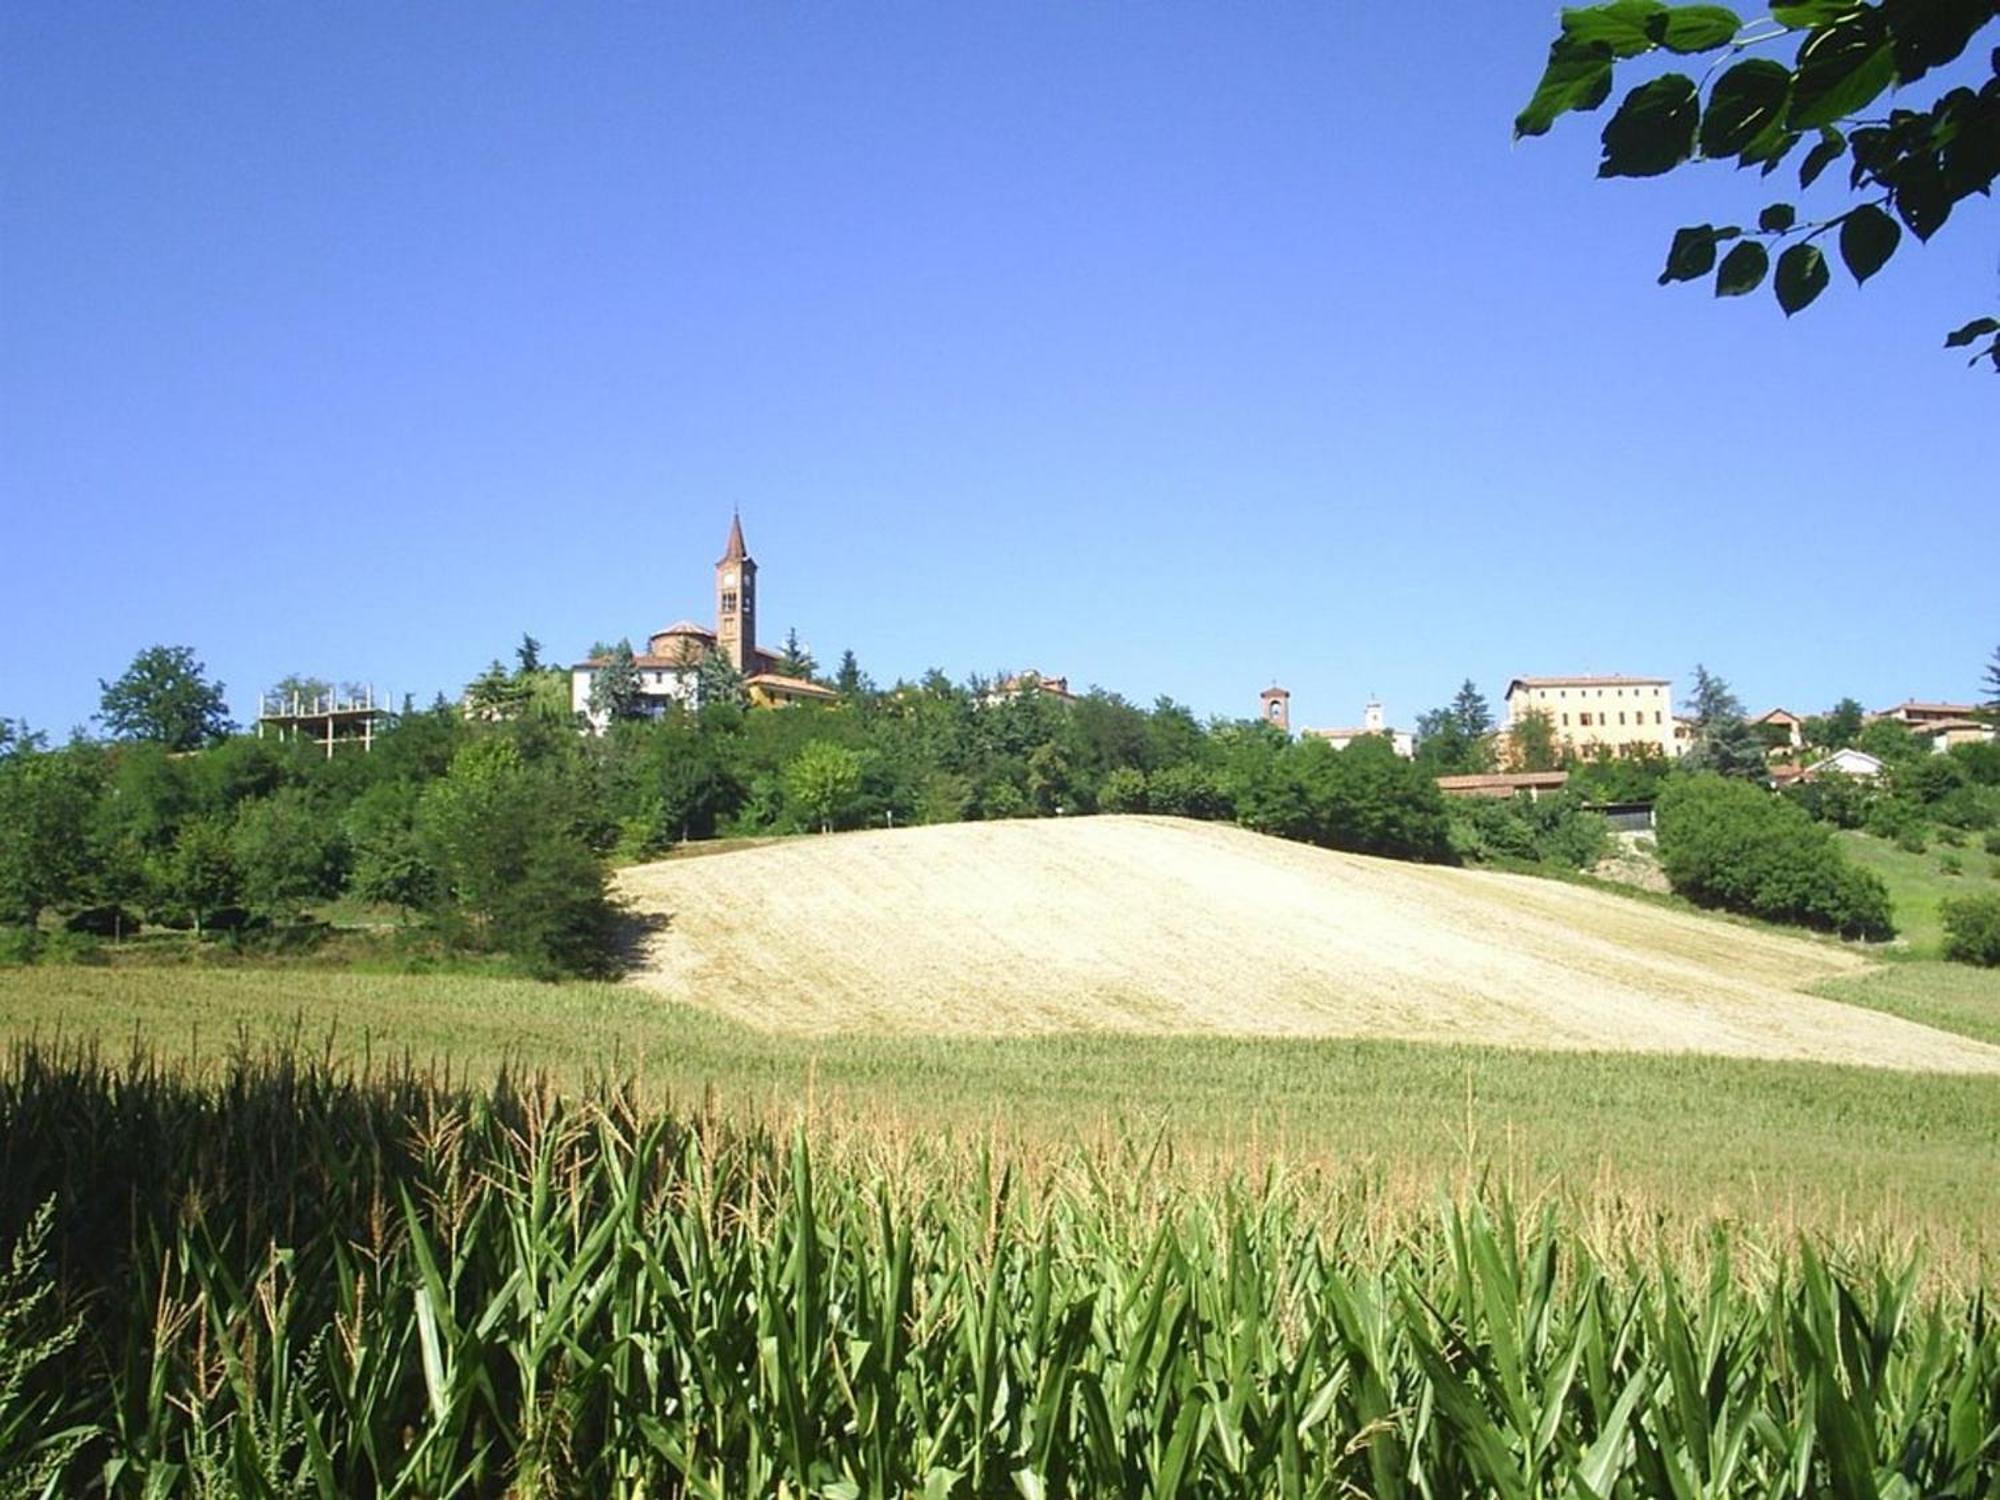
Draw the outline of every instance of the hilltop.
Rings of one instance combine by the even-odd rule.
[[[1319,850],[1221,825],[1146,816],[962,824],[789,840],[692,861],[672,860],[625,870],[618,883],[634,909],[658,916],[636,983],[770,1031],[994,1035],[1079,1031],[1348,1037],[1486,1043],[1534,1048],[1684,1051],[1950,1071],[2000,1072],[2000,1048],[1804,993],[1804,986],[1866,968],[1866,956],[1831,943],[1794,938],[1534,877],[1410,864]]]

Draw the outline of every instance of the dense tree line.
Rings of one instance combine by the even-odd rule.
[[[1433,777],[1518,760],[1471,682],[1431,715],[1414,762],[1374,735],[1337,752],[1322,739],[1292,739],[1258,720],[1204,720],[1165,697],[1146,709],[1104,691],[1079,697],[936,672],[879,690],[845,653],[831,703],[751,710],[733,672],[703,672],[701,706],[647,717],[638,701],[620,701],[603,736],[579,734],[565,674],[543,666],[538,643],[525,637],[511,668],[495,661],[460,699],[392,714],[369,755],[237,734],[191,651],[153,647],[104,690],[104,738],[79,737],[57,749],[16,721],[0,720],[0,921],[13,948],[66,942],[61,930],[119,936],[141,923],[205,933],[296,928],[301,915],[336,900],[407,912],[426,941],[452,954],[487,955],[545,974],[607,969],[617,937],[606,872],[613,862],[658,858],[686,841],[971,820],[1139,812],[1221,821],[1325,847],[1409,859],[1588,869],[1607,852],[1609,832],[1591,805],[1652,801],[1689,782],[1732,781],[1744,789],[1727,805],[1762,837],[1794,840],[1815,824],[1862,826],[1908,841],[1930,828],[1946,839],[2000,824],[2000,746],[1967,746],[1941,757],[1889,720],[1865,725],[1851,701],[1808,723],[1821,744],[1850,741],[1881,755],[1892,770],[1875,788],[1824,775],[1775,799],[1759,785],[1766,757],[1724,682],[1696,671],[1696,747],[1674,767],[1663,757],[1557,757],[1572,772],[1566,793],[1536,802],[1443,799]],[[1876,930],[1872,917],[1829,920],[1809,901],[1790,917],[1853,932]],[[1685,860],[1665,860],[1677,889],[1699,901],[1713,896]]]
[[[430,942],[453,953],[493,955],[541,974],[592,972],[609,966],[617,926],[606,888],[611,862],[659,857],[688,840],[984,819],[1143,811],[1220,820],[1323,846],[1420,860],[1454,857],[1445,805],[1429,775],[1374,738],[1337,753],[1321,741],[1294,741],[1256,722],[1203,721],[1165,698],[1146,710],[1102,691],[1071,699],[1030,682],[1004,691],[982,679],[954,683],[939,672],[878,691],[848,654],[839,666],[837,702],[755,711],[717,674],[700,707],[648,718],[617,714],[603,736],[579,734],[563,675],[542,667],[536,642],[525,639],[512,669],[495,662],[461,698],[391,715],[369,754],[235,734],[191,652],[158,647],[106,691],[105,738],[79,737],[59,749],[10,721],[0,736],[0,919],[15,946],[65,942],[60,930],[117,936],[143,923],[205,934],[294,929],[302,915],[337,899],[408,912]]]

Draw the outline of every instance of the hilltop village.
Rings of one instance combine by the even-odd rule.
[[[1659,675],[1589,674],[1515,676],[1503,691],[1504,720],[1492,723],[1475,688],[1467,683],[1455,717],[1433,712],[1410,728],[1391,724],[1379,699],[1364,703],[1359,724],[1336,727],[1293,726],[1290,690],[1274,683],[1258,693],[1256,720],[1281,734],[1344,750],[1364,738],[1378,740],[1403,760],[1416,761],[1426,741],[1441,732],[1454,740],[1451,771],[1436,778],[1446,794],[1537,798],[1567,784],[1566,765],[1614,760],[1675,763],[1701,740],[1704,714],[1677,710],[1673,679]],[[601,735],[615,718],[657,718],[673,710],[699,708],[705,690],[738,693],[754,709],[839,701],[839,686],[813,676],[814,664],[794,638],[780,651],[759,643],[759,566],[748,550],[740,513],[732,515],[723,552],[713,565],[713,626],[682,619],[646,635],[644,651],[602,647],[569,669],[569,703],[580,724]],[[1830,773],[1872,780],[1886,771],[1886,759],[1852,743],[1829,743],[1827,730],[1811,735],[1812,720],[1781,706],[1744,720],[1768,761],[1772,785],[1794,785]],[[1933,753],[1996,740],[1996,724],[1978,703],[1907,701],[1879,710],[1839,709],[1848,742],[1877,722],[1885,722]],[[1063,704],[1079,701],[1068,677],[1026,669],[999,676],[981,692],[988,703],[1031,691]]]

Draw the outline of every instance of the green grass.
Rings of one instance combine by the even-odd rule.
[[[1897,847],[1893,842],[1851,829],[1840,834],[1841,843],[1854,862],[1880,876],[1888,887],[1898,936],[1907,942],[1910,952],[1921,957],[1937,957],[1941,951],[1942,929],[1938,907],[1943,898],[1971,893],[2000,890],[2000,881],[1993,877],[2000,860],[1983,852],[1983,834],[1967,834],[1963,846],[1951,849],[1932,837],[1925,853],[1915,854]],[[1948,855],[1956,857],[1963,867],[1960,875],[1944,874],[1941,861]]]
[[[1884,965],[1855,976],[1828,981],[1814,987],[1815,994],[1889,1013],[1929,1026],[2000,1046],[2000,971],[1932,960]]]
[[[1274,1160],[1334,1164],[1376,1181],[1386,1195],[1415,1206],[1486,1177],[1557,1196],[1606,1221],[1651,1217],[1690,1226],[1714,1217],[1926,1241],[1941,1260],[1972,1267],[2000,1251],[2000,1080],[1695,1056],[1550,1052],[1385,1042],[1066,1035],[1015,1039],[774,1037],[620,986],[286,970],[112,969],[0,970],[0,1039],[95,1038],[114,1059],[133,1045],[214,1064],[246,1044],[254,1050],[291,1041],[339,1059],[407,1057],[481,1083],[508,1064],[577,1088],[595,1077],[631,1077],[656,1098],[776,1122],[805,1111],[827,1135],[886,1140],[996,1139],[1031,1158],[1162,1134],[1186,1162],[1258,1168]],[[1829,995],[1999,1041],[2000,977],[1936,964],[1909,964],[1830,986]]]

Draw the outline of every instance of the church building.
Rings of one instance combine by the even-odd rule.
[[[838,694],[819,684],[780,672],[782,656],[757,645],[758,565],[746,549],[739,515],[733,519],[724,553],[715,566],[715,625],[713,629],[683,620],[650,635],[643,653],[634,652],[643,710],[656,717],[678,704],[693,709],[699,704],[699,670],[706,659],[719,654],[741,675],[753,706],[774,706],[803,701],[828,701]],[[599,734],[607,727],[603,716],[593,712],[589,699],[597,671],[606,665],[606,658],[595,657],[572,667],[572,707]]]

